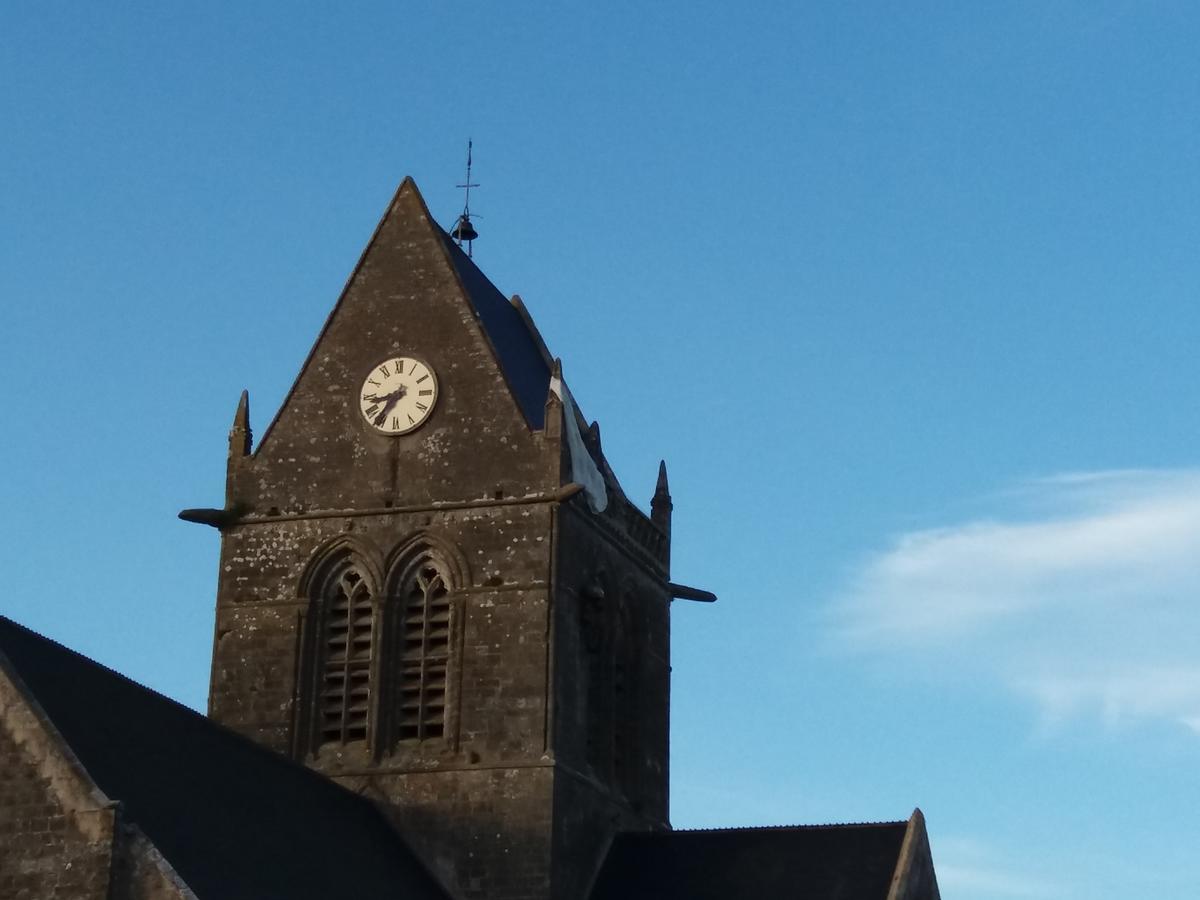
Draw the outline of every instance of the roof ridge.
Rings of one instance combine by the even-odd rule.
[[[821,825],[779,825],[635,833],[623,832],[615,839],[598,875],[590,900],[627,900],[632,897],[683,900],[691,898],[731,898],[812,896],[883,900],[888,894],[908,825],[902,821]]]
[[[818,823],[746,826],[722,826],[707,828],[676,828],[666,832],[655,832],[655,834],[747,832],[805,830],[861,828],[907,826],[907,820],[882,820],[878,821]],[[635,832],[623,832],[630,835]]]
[[[7,616],[0,614],[0,626],[8,625],[38,640],[46,642],[67,653],[102,669],[127,683],[169,702],[205,719],[215,725],[220,725],[205,714],[146,684],[140,682],[100,661],[70,647],[54,638],[33,629]],[[0,640],[0,653],[4,653],[4,644]]]

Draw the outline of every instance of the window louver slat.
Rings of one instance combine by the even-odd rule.
[[[428,562],[418,565],[402,587],[400,594],[402,601],[400,645],[401,659],[397,668],[398,687],[397,736],[402,740],[441,738],[444,734],[446,702],[445,697],[446,667],[449,651],[451,616],[450,599],[445,579],[435,564]]]
[[[334,582],[326,599],[323,656],[322,688],[318,696],[321,743],[347,743],[366,739],[371,697],[370,675],[374,651],[374,611],[369,589],[359,572],[349,566]]]

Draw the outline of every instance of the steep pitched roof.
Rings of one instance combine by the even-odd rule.
[[[766,900],[801,897],[817,900],[887,900],[908,826],[907,822],[875,824],[735,829],[619,834],[614,840],[591,894],[591,900],[728,900]]]
[[[446,900],[447,896],[373,805],[329,780],[256,745],[196,713],[0,616],[0,652],[99,788],[122,806],[122,820],[136,824],[201,900],[298,900],[335,897]]]
[[[537,328],[519,298],[507,300],[490,280],[461,249],[448,234],[438,229],[457,277],[495,355],[511,392],[532,430],[541,430],[545,424],[545,409],[554,363]],[[590,444],[587,448],[609,488],[624,497],[623,489],[598,444]],[[577,406],[576,411],[580,429],[586,433],[589,425]]]
[[[450,237],[438,229],[459,280],[494,351],[513,395],[532,429],[539,430],[543,427],[545,408],[551,372],[550,362],[542,351],[539,338],[533,334],[524,317]]]

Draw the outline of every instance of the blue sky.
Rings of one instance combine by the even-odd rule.
[[[677,827],[893,819],[924,809],[946,899],[1195,897],[1200,784],[1200,419],[1197,415],[1200,263],[1200,10],[1188,3],[678,3],[608,4],[8,4],[0,15],[0,282],[5,296],[0,371],[5,386],[1,533],[11,585],[1,611],[196,707],[205,702],[217,536],[173,518],[180,508],[221,503],[226,433],[241,389],[250,388],[255,429],[266,427],[398,181],[411,173],[444,225],[458,212],[465,139],[475,139],[477,260],[501,290],[526,300],[585,414],[602,422],[606,451],[629,495],[649,501],[660,456],[668,460],[675,503],[675,578],[719,593],[716,606],[677,604],[674,617],[673,819]]]

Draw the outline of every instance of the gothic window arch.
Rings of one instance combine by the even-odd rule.
[[[395,580],[389,607],[392,636],[389,668],[392,673],[392,736],[396,742],[443,740],[449,736],[448,715],[451,697],[451,674],[456,619],[450,568],[431,551],[422,550],[409,560]]]
[[[317,577],[311,580],[308,625],[309,638],[308,695],[302,703],[309,722],[307,730],[310,751],[329,745],[358,745],[369,748],[374,739],[377,698],[377,676],[379,651],[378,592],[366,565],[350,551],[342,551],[321,565]]]

